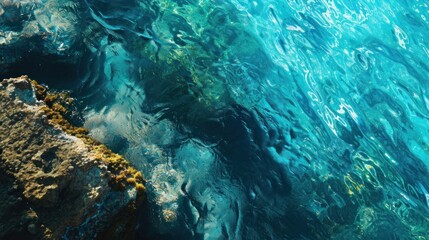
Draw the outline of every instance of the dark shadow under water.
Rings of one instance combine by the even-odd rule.
[[[12,64],[14,65],[8,66],[0,71],[0,79],[11,78],[23,75],[24,74],[35,80],[42,82],[52,88],[60,90],[67,90],[74,89],[81,84],[79,81],[77,64],[73,63],[70,63],[67,57],[52,55],[44,55],[38,52],[32,52],[28,54],[20,57],[18,61]]]

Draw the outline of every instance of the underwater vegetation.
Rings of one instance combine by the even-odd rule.
[[[0,79],[25,74],[58,90],[67,90],[77,102],[76,111],[83,115],[72,120],[89,131],[73,127],[69,131],[73,135],[89,136],[110,148],[100,147],[99,151],[127,170],[115,153],[125,156],[145,177],[149,212],[139,220],[147,226],[138,232],[139,238],[176,239],[429,239],[429,78],[429,45],[429,5],[423,1],[323,0],[310,1],[180,0],[77,0],[26,0],[22,1],[0,0]],[[65,97],[46,95],[43,99],[57,112],[64,112]],[[117,183],[141,186],[133,170],[128,174],[118,174]],[[61,123],[64,119],[47,111],[50,118]]]

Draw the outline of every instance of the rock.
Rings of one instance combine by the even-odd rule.
[[[23,90],[31,90],[32,88],[32,86],[30,82],[26,79],[22,77],[21,78],[17,78],[17,79],[11,82],[17,89],[25,91]]]
[[[32,234],[36,234],[37,233],[37,229],[35,224],[31,223],[33,224],[28,225],[28,232],[30,232]]]
[[[5,89],[7,94],[11,97],[14,101],[23,102],[29,105],[33,105],[37,102],[36,101],[34,90],[30,82],[24,77],[20,77],[20,78],[13,79],[3,80],[1,84],[0,89]]]
[[[30,55],[37,53],[44,57],[49,56],[54,56],[64,61],[72,63],[75,62],[79,54],[73,47],[80,37],[79,30],[80,25],[78,17],[75,10],[80,7],[78,1],[67,0],[63,1],[51,0],[5,0],[0,2],[0,66],[8,68],[22,61]],[[30,59],[28,64],[35,64]]]
[[[115,232],[119,237],[123,233],[132,238],[136,225],[137,207],[142,203],[143,195],[136,186],[142,184],[142,179],[132,185],[126,183],[126,177],[137,172],[123,158],[109,151],[105,146],[95,142],[85,135],[85,130],[71,126],[61,115],[50,108],[42,101],[36,99],[36,87],[27,76],[3,80],[0,84],[0,239],[93,239],[104,235],[108,232]],[[108,168],[113,174],[105,174]]]

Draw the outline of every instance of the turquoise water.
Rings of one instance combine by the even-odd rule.
[[[5,7],[6,1],[0,0],[5,12],[0,18],[0,51],[3,58],[2,76],[18,72],[43,59],[43,65],[27,68],[41,81],[46,74],[49,83],[72,91],[85,107],[83,125],[90,129],[93,136],[124,155],[145,173],[148,182],[149,200],[153,210],[149,213],[150,231],[142,226],[141,237],[195,239],[429,239],[429,74],[429,5],[423,1],[320,1],[168,0],[116,0],[61,1],[57,0],[22,1],[20,12],[29,17],[18,19]],[[49,65],[64,61],[68,82],[62,83],[47,72],[57,70]],[[21,32],[33,32],[33,45],[26,44]],[[16,64],[4,59],[5,54],[25,57]],[[39,55],[53,57],[52,63]]]

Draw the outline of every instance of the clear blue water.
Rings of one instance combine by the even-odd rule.
[[[193,239],[429,239],[429,40],[429,5],[425,1],[323,0],[302,1],[188,0],[94,0],[74,1],[46,0],[30,1],[23,1],[21,11],[29,16],[22,28],[10,27],[13,17],[0,22],[5,32],[0,32],[0,49],[4,54],[20,45],[19,40],[6,42],[6,33],[24,31],[27,22],[36,22],[39,27],[36,31],[48,33],[38,48],[27,46],[32,52],[76,60],[67,69],[70,81],[62,87],[73,91],[84,107],[84,126],[90,129],[93,136],[124,155],[146,174],[151,207],[150,230],[143,228],[140,237]],[[31,64],[25,61],[5,68],[4,72],[15,73]],[[48,70],[35,67],[33,74],[41,79]],[[49,83],[55,85],[59,81],[50,75]],[[45,18],[62,24],[51,26]],[[31,55],[32,62],[41,60]]]

